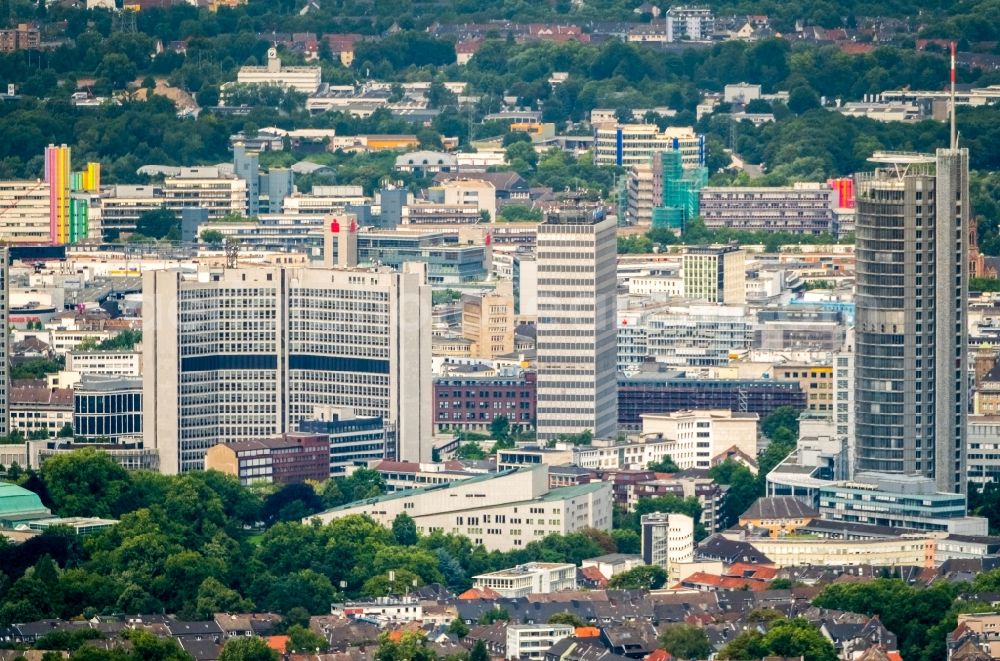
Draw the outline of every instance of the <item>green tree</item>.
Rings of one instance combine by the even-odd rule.
[[[809,110],[815,109],[820,107],[820,100],[816,93],[809,86],[802,85],[791,90],[789,94],[788,107],[795,114],[799,115]]]
[[[588,625],[584,620],[574,613],[567,611],[562,611],[551,616],[548,621],[549,624],[561,624],[576,627],[583,627]]]
[[[469,661],[489,661],[491,658],[486,648],[485,643],[481,640],[477,640],[470,653],[469,657]]]
[[[956,585],[938,583],[922,588],[911,587],[899,579],[891,578],[879,578],[865,583],[829,585],[814,599],[813,604],[819,607],[850,611],[870,615],[878,615],[884,625],[898,637],[899,650],[904,658],[923,658],[926,651],[928,659],[942,658],[946,655],[943,638],[931,639],[930,633],[948,613],[957,592]]]
[[[511,222],[538,222],[542,220],[542,211],[523,204],[506,204],[498,210],[498,221]]]
[[[761,430],[767,437],[773,437],[777,430],[783,427],[791,431],[797,437],[799,426],[798,419],[800,415],[801,411],[791,406],[782,406],[777,408],[769,415],[762,419],[760,423]]]
[[[647,235],[632,235],[628,236],[619,236],[617,239],[617,252],[620,254],[647,254],[652,252],[654,243]]]
[[[980,292],[1000,292],[1000,279],[988,277],[973,277],[969,279],[969,291]]]
[[[769,114],[773,111],[771,104],[762,99],[754,99],[745,105],[745,112],[759,114]]]
[[[123,88],[131,81],[135,78],[137,71],[136,66],[131,62],[127,56],[119,53],[108,53],[102,60],[97,72],[98,77],[107,79],[115,89],[119,89]]]
[[[635,514],[640,517],[645,514],[657,512],[666,513],[677,513],[684,514],[690,517],[696,522],[700,521],[702,506],[696,497],[692,496],[684,498],[672,495],[667,496],[639,498],[634,509]]]
[[[287,632],[289,639],[286,644],[286,653],[307,653],[314,652],[318,653],[327,651],[329,648],[328,639],[313,632],[309,628],[296,624],[290,627]]]
[[[494,607],[484,612],[480,617],[479,624],[489,625],[499,621],[510,621],[510,616],[508,610],[498,607]]]
[[[612,530],[612,536],[616,544],[616,551],[620,553],[633,554],[638,554],[641,550],[641,540],[639,535],[635,530],[619,528]]]
[[[136,232],[148,237],[159,240],[159,239],[168,238],[168,235],[179,233],[179,228],[177,216],[170,210],[165,208],[161,208],[145,212],[139,216],[136,225]]]
[[[41,474],[54,508],[62,516],[89,516],[116,518],[133,508],[131,482],[127,471],[114,461],[107,453],[88,448],[54,457],[43,464]]]
[[[399,513],[393,521],[392,526],[393,537],[398,544],[405,546],[411,546],[417,543],[418,539],[417,528],[416,524],[412,517],[404,513]]]
[[[379,597],[404,595],[422,584],[420,577],[414,572],[407,569],[398,569],[384,572],[374,576],[365,581],[361,589],[363,595],[369,597]]]
[[[508,146],[505,150],[506,159],[511,168],[523,176],[530,176],[530,174],[538,165],[539,157],[532,144],[524,142],[517,142]]]
[[[456,457],[460,459],[471,460],[478,460],[485,459],[487,455],[478,443],[474,442],[471,442],[460,445],[456,451]]]
[[[460,618],[455,618],[450,623],[447,630],[449,634],[453,635],[460,639],[464,638],[468,635],[470,630],[467,624]]]
[[[266,609],[287,614],[294,608],[301,607],[316,615],[327,613],[337,594],[329,578],[310,569],[304,569],[271,581],[262,601],[259,601]]]
[[[71,423],[65,423],[60,429],[56,435],[60,438],[74,437],[74,430]]]
[[[680,623],[666,627],[660,635],[659,640],[664,650],[674,657],[682,659],[702,659],[707,658],[712,654],[713,649],[704,630],[699,627],[687,624]]]
[[[681,469],[668,454],[659,461],[649,463],[647,467],[648,469],[656,472],[671,473],[679,472]]]
[[[209,576],[202,582],[198,588],[194,604],[195,615],[194,619],[209,619],[216,613],[228,613],[249,612],[254,609],[254,604],[248,600],[244,599],[237,591],[228,587],[215,577]]]
[[[744,633],[734,639],[719,652],[719,659],[759,659],[765,656],[794,657],[802,657],[818,661],[837,661],[837,653],[832,643],[813,625],[808,620],[796,619],[775,621],[764,635],[754,630]]]
[[[277,651],[271,649],[265,641],[261,638],[255,636],[247,638],[233,638],[227,641],[218,657],[218,661],[278,661],[280,657]]]
[[[44,379],[46,375],[58,372],[63,369],[65,364],[63,357],[54,359],[40,358],[31,359],[12,366],[10,372],[9,378],[12,380],[25,379]]]
[[[621,589],[657,589],[663,587],[668,577],[666,572],[663,568],[656,565],[643,565],[615,575],[611,579],[608,584],[608,588]]]
[[[498,415],[491,421],[490,428],[490,436],[495,440],[499,442],[504,442],[508,439],[510,431],[510,422],[506,415]]]
[[[226,237],[218,230],[209,229],[201,232],[200,238],[202,242],[209,244],[222,244]]]
[[[433,651],[427,647],[426,638],[423,631],[404,631],[397,640],[392,640],[386,632],[379,637],[379,646],[375,654],[376,661],[435,661],[436,656]]]
[[[709,473],[713,480],[721,485],[730,486],[724,497],[720,514],[722,527],[728,527],[738,522],[738,517],[746,511],[756,499],[765,494],[763,481],[754,476],[747,467],[728,458],[726,461],[711,468]]]

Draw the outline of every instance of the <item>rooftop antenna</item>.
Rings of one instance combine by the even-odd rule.
[[[230,236],[225,243],[225,247],[226,269],[232,269],[236,267],[238,262],[238,257],[240,250],[240,245],[238,240]]]
[[[953,151],[957,150],[956,113],[956,74],[955,61],[956,45],[953,40],[950,44],[950,149]]]

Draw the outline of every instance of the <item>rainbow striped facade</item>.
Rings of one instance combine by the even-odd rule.
[[[78,172],[71,172],[71,148],[65,145],[58,146],[50,145],[45,149],[45,180],[49,187],[50,211],[50,240],[57,245],[72,244],[89,236],[89,205],[88,196],[73,193],[100,193],[100,163],[88,163],[85,170]]]

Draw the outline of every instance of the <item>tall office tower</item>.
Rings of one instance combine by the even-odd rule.
[[[381,416],[396,440],[389,456],[411,461],[430,461],[432,401],[430,341],[431,296],[421,264],[405,264],[402,271],[358,269],[255,267],[186,274],[175,271],[146,272],[143,283],[144,355],[144,408],[143,431],[145,446],[159,451],[161,471],[171,473],[202,469],[206,450],[217,443],[245,440],[296,431],[299,421],[312,417],[317,407],[350,407],[361,416]]]
[[[685,249],[682,260],[682,269],[685,296],[714,303],[722,303],[728,305],[742,305],[746,303],[745,254],[743,249],[736,246],[695,246]]]
[[[246,182],[246,203],[244,212],[246,216],[256,216],[260,211],[260,198],[259,157],[256,152],[248,151],[243,143],[237,143],[233,149],[234,157],[233,158],[235,175]]]
[[[550,440],[561,435],[589,430],[597,437],[612,437],[617,433],[616,330],[616,222],[614,217],[606,217],[602,209],[565,209],[549,214],[537,231],[538,284],[537,289],[537,432],[539,440]]]
[[[4,337],[0,345],[0,436],[6,436],[9,432],[9,398],[10,388],[8,372],[9,359],[8,306],[8,250],[0,245],[0,326],[3,330]]]
[[[933,477],[940,491],[965,492],[966,484],[964,452],[968,398],[966,382],[968,235],[966,228],[969,221],[968,150],[954,147],[929,155],[877,153],[871,158],[877,165],[875,172],[856,175],[856,214],[855,470]]]

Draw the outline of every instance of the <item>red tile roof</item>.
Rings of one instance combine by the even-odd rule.
[[[597,584],[601,587],[606,587],[608,580],[600,571],[597,567],[589,566],[579,570],[582,575],[587,579]]]
[[[767,584],[759,580],[739,578],[731,576],[719,576],[702,572],[697,572],[681,581],[680,587],[704,588],[717,590],[732,591],[747,589],[753,591],[762,591],[767,589]]]
[[[284,654],[286,651],[286,646],[289,640],[289,636],[281,635],[276,635],[274,636],[270,636],[265,639],[267,643],[268,647],[276,651],[280,654]]]
[[[494,600],[501,598],[501,595],[495,591],[489,588],[471,588],[457,596],[458,599],[463,600],[475,600],[479,599]]]
[[[760,580],[769,580],[775,578],[778,570],[773,566],[740,562],[732,565],[726,570],[724,575],[729,577],[750,578]]]
[[[657,649],[652,652],[645,657],[644,661],[670,661],[673,657],[665,650],[661,649]]]

